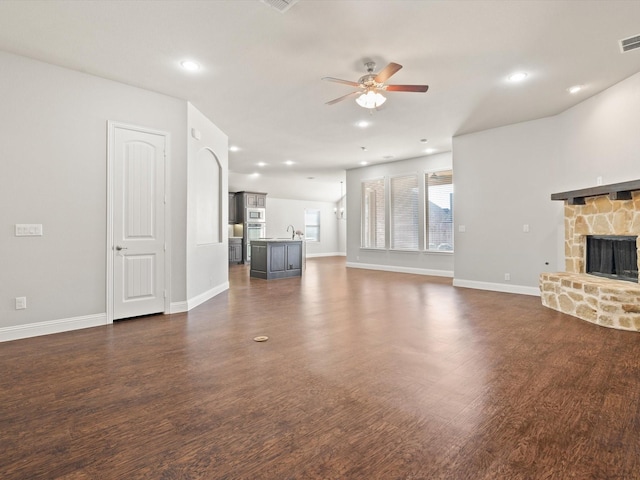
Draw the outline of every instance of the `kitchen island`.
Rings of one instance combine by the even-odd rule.
[[[266,239],[251,240],[251,259],[250,276],[269,280],[282,278],[293,277],[302,275],[303,258],[303,240],[285,239],[280,238],[274,239],[268,238]]]

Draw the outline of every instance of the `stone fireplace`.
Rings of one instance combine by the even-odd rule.
[[[540,274],[540,285],[542,302],[545,306],[599,325],[625,330],[640,331],[640,285],[638,278],[640,239],[640,181],[635,181],[555,194],[551,196],[552,200],[562,200],[566,203],[564,208],[565,238],[565,272]],[[626,259],[625,276],[630,277],[620,280],[615,272],[609,278],[588,274],[587,251],[587,237],[602,239],[624,239],[635,243],[634,265],[629,266],[630,261]]]

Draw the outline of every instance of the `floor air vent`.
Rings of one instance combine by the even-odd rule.
[[[635,49],[640,48],[640,35],[635,35],[635,36],[620,40],[620,46],[622,53],[624,53]]]
[[[274,8],[283,13],[293,6],[299,0],[260,0],[264,3]]]

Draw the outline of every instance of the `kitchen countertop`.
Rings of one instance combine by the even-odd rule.
[[[301,239],[281,238],[262,238],[254,240],[253,239],[252,243],[263,242],[267,243],[282,242],[302,242],[302,240]]]

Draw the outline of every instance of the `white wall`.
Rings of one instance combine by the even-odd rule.
[[[341,195],[339,182],[344,181],[344,171],[338,171],[311,173],[304,173],[298,172],[295,165],[290,167],[290,171],[285,173],[281,172],[276,174],[269,173],[268,166],[259,172],[248,174],[229,172],[229,187],[231,192],[245,191],[256,192],[266,192],[274,198],[315,201],[338,201]]]
[[[408,252],[387,250],[381,251],[361,248],[361,184],[363,180],[405,174],[452,169],[452,157],[450,152],[444,153],[391,163],[379,164],[347,171],[347,263],[349,267],[367,268],[435,275],[448,276],[453,276],[453,255],[448,252]],[[455,170],[453,179],[455,196],[457,194],[457,180]]]
[[[334,214],[335,203],[325,202],[271,198],[267,195],[267,237],[282,238],[292,235],[287,232],[287,227],[292,224],[296,230],[304,230],[304,215],[305,209],[318,209],[321,213],[321,233],[319,242],[306,242],[306,257],[341,255],[345,254],[344,250],[340,248],[344,241],[345,230],[339,226],[345,223],[344,220],[338,220]]]
[[[556,116],[453,138],[455,193],[454,218],[457,226],[465,225],[466,233],[457,233],[455,243],[455,285],[532,294],[538,294],[538,276],[541,271],[564,271],[563,230],[563,203],[549,200],[552,193],[595,186],[597,177],[602,176],[605,184],[640,179],[640,74],[636,74],[603,92]],[[530,224],[530,234],[521,231],[524,224]],[[511,281],[504,281],[504,273],[511,273]]]
[[[559,267],[557,248],[557,221],[562,222],[562,202],[550,202],[550,196],[559,186],[556,180],[558,173],[558,139],[557,118],[548,118],[531,122],[522,123],[454,138],[453,149],[453,160],[455,191],[454,212],[455,232],[455,274],[454,285],[512,292],[536,294],[539,274],[544,271],[557,271]],[[529,233],[524,232],[524,225],[529,225]],[[505,274],[510,274],[510,280],[505,280]],[[466,231],[459,232],[462,225]]]
[[[21,57],[0,52],[0,90],[2,94],[0,118],[0,249],[2,256],[0,275],[0,340],[105,323],[106,319],[106,175],[107,121],[111,120],[170,132],[170,195],[172,223],[171,243],[173,251],[171,293],[172,302],[184,300],[186,293],[185,233],[186,229],[186,102],[159,94]],[[43,223],[44,237],[14,237],[15,223]],[[27,296],[27,310],[15,310],[14,297]]]
[[[560,138],[561,172],[558,191],[565,191],[595,186],[597,177],[602,176],[604,184],[616,183],[640,179],[640,72],[567,111],[559,116],[559,128],[562,134]]]
[[[187,130],[188,170],[187,231],[187,309],[191,309],[228,288],[228,185],[227,181],[228,167],[228,137],[189,102],[187,107],[188,115]],[[199,186],[201,172],[198,165],[203,155],[213,160],[220,168],[220,185],[209,185],[216,198],[210,199]],[[210,207],[214,214],[211,218],[211,222],[219,221],[219,225],[199,225],[198,203],[204,201],[213,203]],[[209,235],[198,235],[198,232],[211,232],[210,239],[206,240]],[[195,138],[196,130],[201,139]]]

